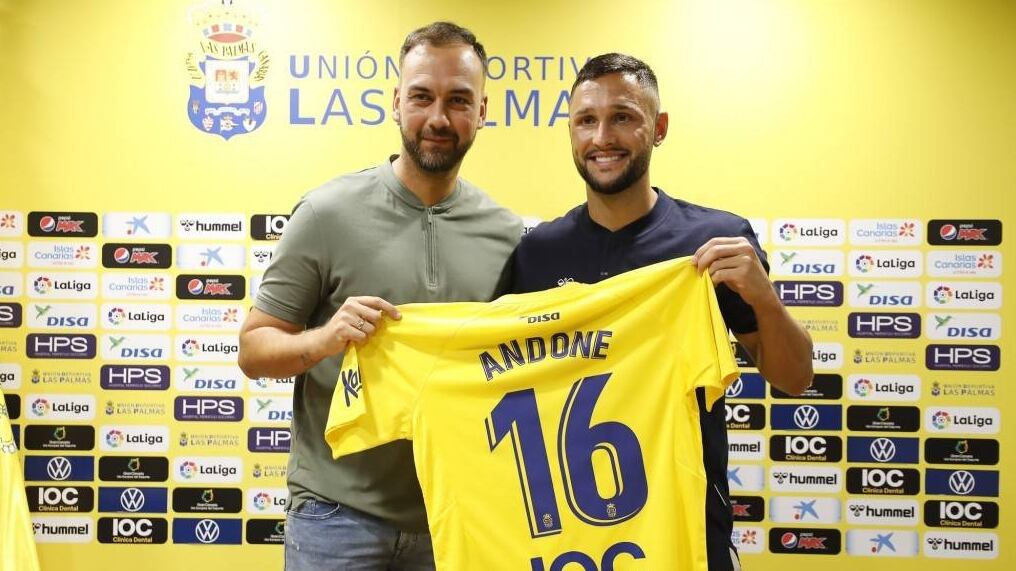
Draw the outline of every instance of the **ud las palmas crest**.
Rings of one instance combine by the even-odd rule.
[[[220,135],[225,139],[254,131],[264,123],[267,109],[264,94],[264,83],[269,67],[268,53],[259,47],[255,36],[258,20],[254,12],[240,9],[227,0],[220,2],[205,2],[193,7],[190,13],[190,21],[200,35],[200,50],[187,54],[186,65],[191,81],[187,115],[193,125],[204,132]]]

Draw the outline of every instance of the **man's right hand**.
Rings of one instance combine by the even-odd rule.
[[[321,356],[330,356],[345,351],[350,342],[361,345],[367,341],[371,335],[375,333],[385,314],[398,321],[402,316],[395,306],[381,298],[372,296],[359,296],[348,298],[326,324],[316,330],[320,345]]]

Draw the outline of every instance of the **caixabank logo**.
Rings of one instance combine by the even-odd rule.
[[[968,438],[926,438],[924,444],[925,463],[934,464],[971,465],[996,465],[999,460],[999,441],[994,439]]]
[[[242,541],[242,519],[185,518],[175,517],[173,521],[173,544],[232,544],[239,545]]]
[[[921,333],[921,316],[916,313],[897,313],[853,312],[848,315],[848,333],[851,338],[875,338],[908,339],[918,338]]]
[[[258,241],[276,241],[280,239],[289,221],[290,215],[286,214],[254,214],[250,220],[250,235],[253,240]]]
[[[841,552],[841,531],[833,529],[773,527],[769,531],[769,551],[778,554],[827,555],[834,555]]]
[[[176,389],[181,392],[241,392],[244,385],[244,377],[238,366],[193,364],[195,365],[179,366],[175,368]]]
[[[171,217],[168,213],[148,212],[115,212],[103,214],[102,222],[103,236],[107,239],[167,239],[171,237],[172,231],[172,222]]]
[[[847,408],[847,424],[849,431],[900,432],[917,432],[920,427],[920,409],[915,406],[880,406],[852,405]]]
[[[844,290],[842,282],[832,281],[802,281],[776,280],[774,285],[781,300],[785,306],[794,307],[837,307],[842,305],[844,300]]]
[[[858,498],[854,497],[849,499],[845,504],[846,510],[846,521],[851,524],[858,525],[880,525],[904,527],[916,527],[918,523],[919,506],[915,500],[886,500]]]
[[[30,242],[27,259],[29,267],[36,268],[91,269],[97,266],[96,244],[87,242],[46,242]]]
[[[846,550],[849,555],[856,556],[897,557],[916,557],[918,553],[919,538],[917,532],[902,530],[867,530],[851,529],[846,532]]]
[[[97,536],[99,543],[108,544],[163,544],[167,542],[168,536],[168,524],[166,518],[142,517],[103,517],[98,519],[98,529]]]
[[[174,401],[174,418],[178,421],[225,422],[237,422],[243,419],[244,413],[244,400],[239,397],[188,396],[177,396]]]
[[[998,557],[999,549],[999,540],[997,535],[993,533],[975,533],[930,531],[925,533],[923,555],[930,558],[968,559],[994,559]]]
[[[246,251],[243,245],[235,244],[220,244],[196,243],[194,244],[182,244],[178,247],[177,258],[177,267],[184,270],[241,271],[245,268],[246,260]]]
[[[259,453],[288,453],[290,450],[291,434],[289,428],[273,427],[252,427],[248,429],[248,451]]]
[[[884,401],[911,402],[917,401],[921,393],[921,379],[916,375],[902,375],[862,374],[864,375],[849,375],[847,383],[849,388],[848,399],[856,401],[873,401],[880,402]]]
[[[168,480],[169,474],[169,462],[167,458],[160,456],[104,456],[99,459],[99,479],[103,481],[124,482],[164,482]]]
[[[771,425],[774,430],[834,431],[842,429],[842,407],[838,405],[821,405],[803,404],[799,405],[781,404],[773,404],[770,409]]]
[[[98,491],[99,501],[99,511],[109,513],[166,513],[168,505],[168,493],[166,488],[142,487],[100,487]]]
[[[93,426],[79,425],[51,424],[32,424],[25,427],[24,446],[27,450],[65,451],[85,451],[95,449],[95,430]]]
[[[960,371],[997,371],[1001,365],[1000,346],[992,345],[931,344],[926,347],[925,354],[925,365],[928,370]]]
[[[997,503],[989,501],[928,500],[924,505],[924,524],[931,527],[968,528],[977,528],[992,529],[997,527],[999,522],[999,507]]]
[[[847,469],[847,491],[851,494],[880,495],[917,495],[920,490],[920,474],[918,470],[910,468],[869,467],[852,467]]]
[[[102,264],[104,268],[168,269],[172,264],[172,247],[166,244],[105,243],[102,248]]]
[[[917,464],[919,460],[920,448],[918,438],[885,437],[859,437],[849,436],[847,440],[847,461],[851,463],[878,463],[901,464]]]
[[[167,390],[170,385],[170,372],[169,367],[162,365],[142,365],[103,365],[100,369],[100,384],[103,389],[110,390]]]
[[[238,488],[206,487],[195,488],[186,487],[174,489],[172,498],[173,510],[180,513],[200,513],[209,514],[238,513],[242,510],[243,496],[242,490]]]
[[[1002,241],[1002,223],[998,220],[931,220],[928,224],[927,236],[929,244],[941,246],[993,246],[1000,245]]]
[[[134,300],[138,299],[153,300],[162,300],[169,299],[170,293],[167,285],[169,278],[168,274],[153,273],[149,274],[107,273],[102,275],[103,289],[103,297],[112,300]]]
[[[923,270],[923,260],[920,252],[916,250],[855,250],[848,253],[849,271],[850,276],[867,278],[876,277],[911,278],[921,277]]]
[[[254,10],[241,6],[208,1],[193,5],[189,12],[189,20],[196,34],[197,50],[187,53],[186,68],[190,78],[190,86],[187,110],[189,120],[199,131],[220,136],[225,140],[252,132],[263,125],[267,116],[264,82],[268,73],[270,60],[268,52],[258,43],[260,35],[256,32],[261,19]]]
[[[928,468],[926,472],[926,492],[930,495],[947,495],[993,497],[999,497],[999,472],[986,470],[953,470]]]
[[[843,395],[843,380],[841,375],[829,373],[818,373],[813,376],[811,385],[801,395],[791,395],[779,390],[774,386],[770,385],[770,395],[773,399],[782,400],[839,400]]]
[[[770,439],[770,455],[772,460],[780,462],[839,462],[842,457],[842,441],[839,436],[827,435],[818,436],[790,435],[772,435]]]
[[[91,512],[94,508],[94,492],[91,487],[79,486],[26,486],[25,490],[30,511],[37,513],[84,513]]]
[[[838,523],[841,519],[841,507],[838,499],[823,497],[797,497],[777,496],[770,499],[770,519],[775,523],[808,524],[829,524]]]
[[[733,492],[758,492],[763,490],[765,485],[763,467],[759,465],[743,464],[729,464],[727,468],[727,478],[729,489]]]
[[[775,465],[770,468],[769,475],[769,487],[774,492],[838,493],[842,488],[842,472],[840,468],[829,466],[809,466]]]
[[[26,456],[24,460],[25,464],[25,481],[94,481],[94,457],[90,456]]]
[[[761,522],[765,517],[765,500],[760,496],[730,496],[730,502],[733,518],[735,522]]]
[[[95,237],[98,232],[98,219],[96,213],[86,212],[50,212],[34,211],[29,213],[27,229],[30,236],[37,237],[72,237],[76,238]]]
[[[176,277],[176,294],[179,299],[186,300],[210,299],[215,300],[242,300],[245,295],[245,277],[237,275],[205,275],[183,274]]]

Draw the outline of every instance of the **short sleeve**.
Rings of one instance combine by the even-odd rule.
[[[682,337],[681,356],[688,383],[688,392],[693,393],[696,388],[704,388],[706,408],[710,411],[714,403],[723,396],[728,386],[739,374],[727,331],[708,272],[703,272],[694,287],[694,294],[684,301],[691,305],[681,312],[681,323],[689,324],[681,327]]]
[[[260,310],[273,316],[298,325],[306,325],[321,298],[326,271],[322,266],[322,260],[326,259],[326,252],[312,204],[305,197],[295,208],[272,258],[272,262],[265,272],[254,305]]]
[[[330,406],[324,436],[335,458],[362,451],[400,439],[412,439],[414,413],[426,380],[438,359],[443,329],[425,314],[445,304],[415,304],[399,307],[403,320],[386,322],[364,347],[351,346],[345,353]]]
[[[733,332],[738,334],[755,332],[758,328],[756,316],[751,306],[736,293],[731,290],[725,285],[721,283],[716,289],[716,296],[723,319],[726,324]],[[746,238],[753,247],[767,274],[770,269],[766,253],[762,249],[750,224],[746,219],[740,219],[740,228],[737,236]]]

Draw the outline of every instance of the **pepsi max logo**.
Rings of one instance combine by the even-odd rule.
[[[63,236],[84,237],[95,237],[98,232],[98,219],[96,213],[80,212],[30,212],[28,216],[28,232],[30,236],[39,237],[59,237]]]
[[[211,299],[242,300],[245,295],[246,281],[243,276],[235,275],[191,275],[185,274],[177,276],[176,285],[177,298],[182,299]]]
[[[928,230],[927,234],[929,244],[944,246],[1000,245],[1002,240],[1002,223],[998,220],[931,220],[928,224]]]
[[[165,269],[170,267],[172,263],[172,248],[167,244],[141,244],[119,243],[108,243],[103,245],[102,252],[102,263],[105,268],[150,268]]]
[[[820,529],[778,528],[769,529],[769,548],[772,553],[810,554],[819,555],[833,555],[841,552],[841,531],[834,529]]]

